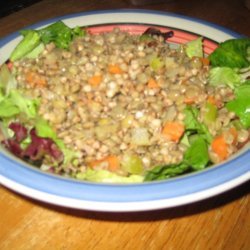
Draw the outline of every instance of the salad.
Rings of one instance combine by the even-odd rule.
[[[118,182],[125,183],[162,180],[201,170],[226,160],[243,147],[248,145],[250,134],[250,38],[233,39],[222,42],[209,56],[204,54],[202,37],[174,47],[167,39],[174,36],[174,32],[163,32],[153,27],[147,28],[143,34],[135,35],[122,31],[117,27],[109,33],[92,34],[87,28],[71,28],[60,21],[41,29],[21,31],[23,38],[11,53],[9,60],[0,66],[0,113],[1,141],[3,146],[17,157],[39,168],[44,171],[82,180],[102,182]]]

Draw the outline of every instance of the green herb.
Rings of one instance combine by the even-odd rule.
[[[43,43],[46,44],[51,43],[49,42],[54,42],[57,47],[59,48],[68,49],[69,44],[71,41],[74,35],[74,30],[65,25],[62,21],[58,21],[58,22],[52,24],[44,28],[37,31],[40,36]]]

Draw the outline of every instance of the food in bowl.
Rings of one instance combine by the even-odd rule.
[[[42,29],[22,31],[23,39],[10,55],[10,60],[1,66],[0,78],[1,86],[1,98],[0,111],[3,145],[16,156],[46,171],[83,180],[106,182],[139,182],[165,179],[203,169],[227,159],[249,142],[250,110],[249,58],[250,39],[246,38],[224,41],[209,57],[203,53],[203,41],[201,37],[185,44],[177,45],[167,41],[173,32],[164,32],[154,27],[148,28],[140,35],[120,30],[118,25],[110,32],[93,34],[86,28],[76,27],[72,29],[60,21]]]

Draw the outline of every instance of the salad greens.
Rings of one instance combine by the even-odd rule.
[[[236,89],[235,92],[236,98],[226,104],[227,109],[234,112],[240,119],[241,122],[245,128],[250,128],[250,84],[244,84]]]
[[[240,39],[233,39],[220,43],[218,47],[209,57],[212,67],[209,73],[209,84],[214,85],[226,85],[234,90],[235,98],[234,100],[230,101],[225,105],[228,110],[233,112],[239,117],[240,121],[246,129],[250,128],[250,84],[249,86],[250,80],[248,79],[250,76],[250,38],[242,38]]]
[[[144,180],[143,176],[139,175],[133,174],[127,177],[123,176],[120,176],[116,174],[106,170],[96,170],[88,168],[85,172],[79,173],[76,176],[77,179],[81,180],[85,180],[95,182],[115,183],[139,183],[144,181]]]
[[[238,86],[242,83],[242,80],[240,74],[238,74],[236,70],[228,67],[213,67],[209,72],[209,81],[210,85],[218,86],[219,85],[226,85],[233,89]]]
[[[250,59],[249,61],[250,53],[250,39],[248,38],[242,38],[238,39],[231,39],[224,42],[220,43],[218,47],[214,52],[209,55],[209,60],[211,61],[211,65],[214,67],[221,67],[238,68],[242,68],[250,66]]]
[[[208,129],[204,123],[199,122],[198,118],[199,112],[198,108],[190,106],[187,106],[184,111],[185,117],[184,122],[186,130],[186,133],[188,133],[188,135],[193,134],[197,134],[201,136],[209,143],[211,142],[212,138],[212,136],[208,130]]]
[[[33,57],[41,52],[43,47],[42,48],[41,44],[47,44],[53,42],[59,48],[68,49],[70,43],[75,37],[80,36],[85,36],[85,31],[78,26],[74,28],[70,28],[61,21],[52,24],[42,29],[38,30],[24,30],[20,32],[23,36],[23,38],[19,44],[15,48],[10,56],[10,61],[15,61],[20,59],[27,55]]]

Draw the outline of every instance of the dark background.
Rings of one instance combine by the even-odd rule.
[[[39,0],[6,0],[4,1],[0,1],[0,17],[2,17],[12,13],[19,10],[32,4],[41,1]]]

